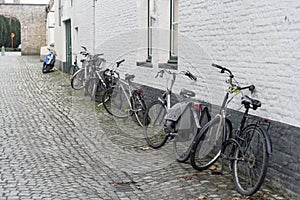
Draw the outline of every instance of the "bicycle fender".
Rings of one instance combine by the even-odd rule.
[[[269,134],[264,127],[259,126],[259,127],[261,130],[265,138],[267,149],[267,153],[270,155],[272,152],[272,144]]]

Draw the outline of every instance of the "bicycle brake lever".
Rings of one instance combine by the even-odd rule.
[[[255,91],[255,86],[254,85],[250,85],[249,87],[249,91],[251,92],[252,95]]]
[[[163,77],[163,75],[164,71],[162,70],[158,72],[155,77],[156,79],[159,75],[159,77]]]
[[[191,72],[187,71],[185,73],[186,77],[187,76],[192,80],[196,81],[197,79]]]

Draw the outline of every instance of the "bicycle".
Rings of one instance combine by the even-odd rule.
[[[224,160],[229,160],[229,168],[232,169],[234,182],[238,192],[244,195],[252,195],[259,189],[264,181],[267,171],[269,156],[272,151],[272,146],[268,131],[270,123],[266,121],[254,120],[250,121],[249,109],[255,110],[261,106],[261,102],[243,94],[242,91],[248,89],[252,94],[254,91],[256,86],[250,85],[242,88],[234,78],[234,76],[230,70],[219,65],[213,64],[211,65],[221,70],[221,73],[227,73],[229,76],[228,82],[228,87],[219,112],[214,118],[201,129],[195,138],[193,144],[191,151],[191,163],[193,167],[198,170],[204,170],[208,168],[216,162],[221,156],[221,168],[220,173],[223,173],[224,164]],[[232,131],[232,124],[227,115],[226,116],[227,106],[237,94],[242,94],[241,103],[245,110],[241,119],[240,124],[237,130]],[[267,126],[265,130],[264,124]],[[233,96],[230,98],[231,93]]]
[[[101,70],[103,64],[106,62],[105,59],[101,58],[100,56],[104,55],[102,54],[97,54],[90,57],[92,58],[88,61],[90,68],[87,79],[85,82],[85,90],[87,94],[91,97],[91,100],[95,100],[96,94],[96,92],[102,92],[109,88],[110,86],[110,82],[109,82],[107,77],[108,77],[107,70]]]
[[[69,73],[70,77],[70,80],[72,76],[80,69],[78,65],[77,59],[77,55],[75,55],[75,59],[73,63],[73,65],[71,65]]]
[[[125,80],[118,79],[117,83],[105,91],[102,98],[102,103],[106,111],[113,116],[120,119],[124,119],[134,115],[137,122],[141,127],[143,125],[143,121],[144,115],[146,108],[146,106],[143,95],[143,89],[137,89],[133,87],[132,82],[136,76],[128,74],[125,74]],[[116,63],[118,67],[124,61],[124,59]]]
[[[144,136],[148,145],[153,148],[161,148],[167,141],[169,139],[173,141],[173,148],[177,161],[184,162],[189,158],[190,148],[196,132],[201,128],[210,117],[207,108],[203,108],[202,104],[191,100],[180,102],[171,107],[171,101],[172,89],[176,79],[176,75],[180,74],[186,76],[196,82],[196,77],[188,71],[173,72],[166,70],[162,70],[157,73],[156,78],[159,76],[162,77],[164,73],[170,74],[171,78],[170,85],[161,97],[149,104],[145,114],[144,125]],[[180,93],[185,99],[195,97],[196,94],[192,91],[183,88]]]
[[[76,64],[77,65],[73,64],[71,69],[73,69],[73,67],[74,65],[74,68],[78,68],[76,72],[72,75],[70,79],[71,81],[71,87],[76,90],[79,90],[85,87],[85,83],[88,77],[88,71],[89,67],[88,65],[88,61],[90,57],[90,55],[87,51],[87,48],[84,46],[80,46],[82,47],[84,51],[82,51],[79,53],[85,57],[82,60],[81,58],[82,66],[83,67],[79,68],[77,64],[77,55],[76,58]],[[75,70],[71,70],[71,71],[75,71]]]

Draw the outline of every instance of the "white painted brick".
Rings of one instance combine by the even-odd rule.
[[[223,76],[211,67],[211,63],[215,62],[228,67],[233,71],[241,84],[255,84],[258,91],[257,97],[262,101],[263,105],[255,114],[262,116],[267,116],[274,120],[294,125],[300,126],[300,109],[297,104],[300,100],[300,72],[299,68],[300,58],[299,46],[300,42],[300,2],[296,0],[282,1],[278,0],[274,1],[227,0],[223,1],[186,0],[179,2],[179,70],[188,69],[197,75],[200,80],[193,86],[198,92],[198,98],[219,105],[224,95],[226,86]],[[127,62],[119,69],[123,73],[135,73],[137,82],[156,86],[161,88],[165,88],[165,82],[153,78],[158,69],[156,62],[152,69],[137,67],[135,61],[145,61],[147,53],[147,43],[146,39],[147,29],[147,0],[117,0],[111,1],[107,0],[95,1],[95,44],[97,53],[104,53],[108,63],[114,63],[117,59],[125,58]],[[79,43],[85,45],[91,50],[93,46],[93,0],[75,0],[72,8],[67,0],[64,5],[64,18],[72,17],[72,27],[78,27],[79,33]],[[184,80],[178,79],[174,88],[177,92],[181,87],[190,87]],[[237,99],[232,107],[239,107],[239,97]],[[165,0],[159,0],[158,3],[166,3]],[[157,44],[162,46],[162,41]]]
[[[263,103],[262,108],[255,112],[258,115],[267,116],[274,120],[298,126],[300,125],[300,110],[297,104],[300,99],[299,91],[300,83],[300,76],[298,67],[300,58],[299,50],[300,20],[299,12],[300,10],[300,2],[295,0],[270,2],[262,1],[216,1],[188,0],[179,2],[179,32],[189,38],[197,44],[204,47],[211,56],[213,61],[231,68],[239,81],[244,84],[255,84],[258,91],[258,97]],[[215,82],[217,77],[213,76],[211,80],[206,80],[213,93],[219,94],[217,98],[211,102],[215,103],[221,102],[224,92]],[[200,61],[192,57],[190,61],[194,66],[200,65]],[[203,71],[207,71],[211,66],[201,66]],[[220,76],[217,71],[213,72],[209,73],[215,73]],[[180,65],[184,64],[180,60]],[[218,82],[220,85],[225,83]],[[180,48],[187,50],[181,46]]]

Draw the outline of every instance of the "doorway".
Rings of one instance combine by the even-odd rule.
[[[68,20],[66,21],[65,22],[66,41],[66,67],[63,71],[67,73],[71,72],[70,71],[70,70],[72,63],[72,45],[71,28],[71,20]]]

